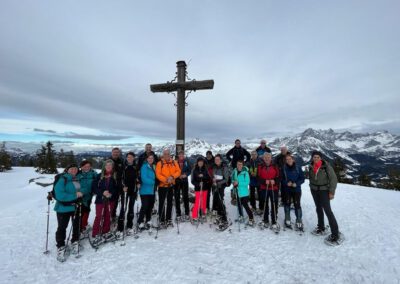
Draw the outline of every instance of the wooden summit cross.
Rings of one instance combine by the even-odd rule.
[[[196,81],[197,80],[186,81],[187,74],[186,69],[187,65],[186,65],[185,61],[177,61],[177,71],[175,79],[166,83],[160,84],[156,84],[150,85],[150,88],[153,93],[158,92],[177,92],[177,101],[175,105],[177,106],[177,122],[176,145],[176,156],[180,150],[184,150],[185,138],[185,115],[186,97],[187,99],[186,91],[195,91],[200,90],[213,89],[214,84],[214,80],[210,80]],[[177,78],[177,82],[173,82],[176,80]]]

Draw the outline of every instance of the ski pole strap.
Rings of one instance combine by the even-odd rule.
[[[53,200],[53,196],[51,191],[49,191],[46,198],[47,198],[48,202],[49,203],[51,203],[49,202]]]

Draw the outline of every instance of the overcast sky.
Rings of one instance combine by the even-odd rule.
[[[367,131],[384,129],[400,134],[400,1],[317,1],[74,1],[13,1],[1,0],[0,6],[0,140],[32,140],[45,137],[99,141],[135,141],[175,139],[176,113],[173,94],[150,93],[149,84],[162,83],[175,77],[176,61],[185,60],[188,64],[189,77],[199,80],[215,79],[214,90],[193,92],[188,99],[186,130],[187,138],[200,137],[210,141],[229,141],[237,137],[256,137],[297,132],[309,127]]]

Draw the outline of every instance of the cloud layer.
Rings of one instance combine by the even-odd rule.
[[[399,133],[400,117],[397,108],[400,104],[400,21],[398,15],[400,5],[399,1],[339,1],[334,3],[257,1],[252,3],[224,1],[163,1],[137,4],[128,0],[110,4],[99,1],[72,2],[64,3],[52,1],[28,2],[3,1],[0,13],[0,118],[25,120],[27,127],[40,128],[31,121],[49,121],[66,125],[65,129],[57,129],[58,134],[72,132],[68,127],[81,127],[96,130],[99,134],[73,132],[75,138],[98,140],[139,136],[163,139],[175,139],[176,113],[172,94],[152,94],[149,89],[149,84],[166,82],[175,76],[175,61],[187,60],[189,77],[199,79],[215,79],[215,86],[213,91],[199,91],[189,95],[186,122],[187,137],[203,137],[209,140],[229,140],[239,137],[261,136],[273,132],[283,133],[300,131],[310,126],[339,129],[347,128],[360,130],[387,129]]]

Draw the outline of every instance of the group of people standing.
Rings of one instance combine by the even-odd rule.
[[[90,161],[84,160],[80,165],[72,164],[65,168],[64,173],[57,176],[54,186],[54,196],[56,203],[54,209],[57,213],[58,226],[56,234],[59,261],[65,261],[66,238],[66,232],[70,219],[73,222],[71,244],[73,254],[79,253],[81,247],[79,239],[90,234],[94,243],[131,234],[154,227],[167,228],[173,225],[172,210],[175,205],[175,222],[191,221],[194,225],[204,221],[208,213],[214,212],[215,216],[214,221],[218,229],[225,230],[230,224],[224,202],[225,188],[232,185],[231,196],[239,208],[237,222],[245,222],[244,211],[248,214],[247,226],[255,226],[255,215],[263,216],[258,226],[279,230],[277,216],[280,197],[285,211],[285,226],[291,227],[290,210],[293,202],[296,218],[295,224],[297,229],[302,229],[301,186],[304,182],[304,174],[302,168],[296,165],[295,159],[285,146],[281,147],[281,153],[273,159],[271,149],[266,146],[266,141],[262,140],[259,147],[250,153],[242,147],[238,138],[233,148],[226,153],[226,163],[220,154],[213,156],[211,151],[206,152],[206,157],[198,157],[193,167],[183,151],[180,151],[174,160],[168,149],[164,149],[160,158],[155,154],[151,144],[146,144],[144,152],[136,159],[135,153],[129,151],[122,160],[120,148],[112,149],[111,157],[105,160],[100,173],[93,170]],[[317,210],[318,227],[312,232],[317,235],[325,235],[324,212],[327,215],[332,233],[329,237],[333,243],[339,240],[339,230],[330,206],[330,200],[334,197],[337,181],[335,173],[329,163],[323,160],[321,152],[315,151],[312,155],[312,161],[310,165],[310,186]],[[95,216],[92,228],[87,224],[93,196],[95,196]],[[142,206],[138,212],[137,225],[133,222],[135,214],[134,207],[139,195]],[[195,193],[193,206],[190,212],[189,181],[193,184]],[[158,199],[157,223],[152,222],[152,216],[155,210],[156,199]],[[115,231],[111,229],[113,224],[117,225]]]

